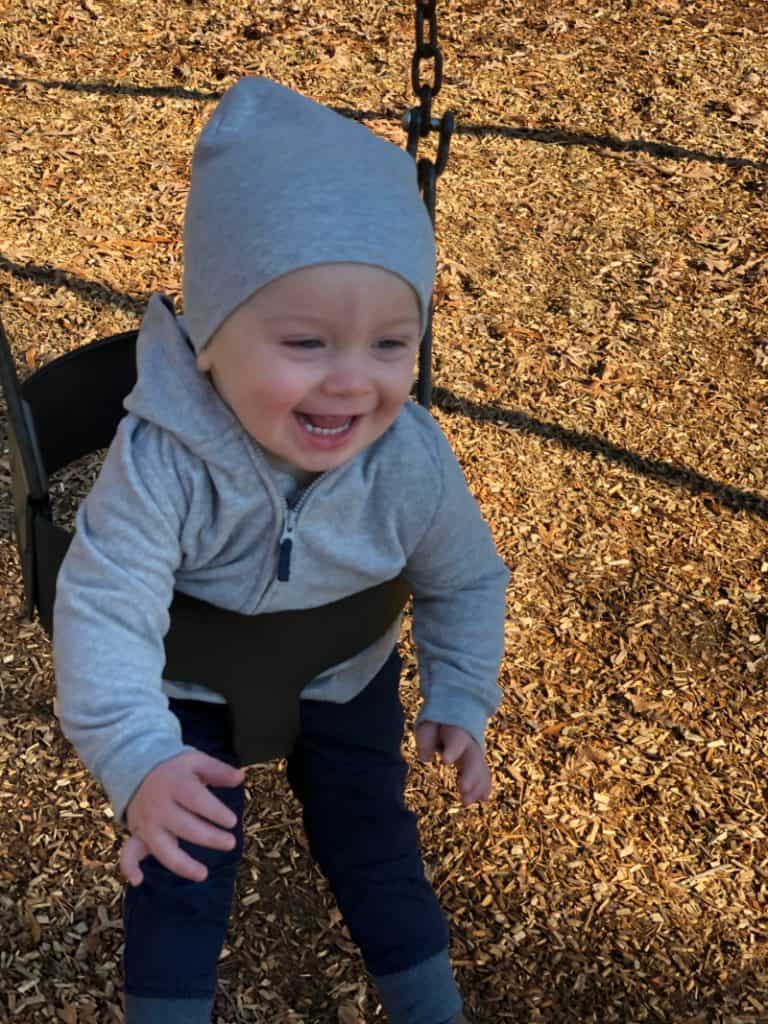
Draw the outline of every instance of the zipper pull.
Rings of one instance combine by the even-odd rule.
[[[295,526],[297,515],[296,509],[288,507],[287,513],[279,544],[279,554],[277,576],[278,581],[284,582],[289,580],[290,576],[290,565],[291,553],[293,541],[292,536]]]

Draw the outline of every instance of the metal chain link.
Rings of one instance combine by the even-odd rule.
[[[411,84],[419,104],[407,111],[403,119],[403,125],[407,132],[406,150],[417,162],[419,188],[433,225],[435,217],[436,181],[445,169],[448,160],[451,136],[456,126],[453,113],[446,113],[438,120],[432,116],[432,103],[442,87],[443,71],[443,56],[438,44],[438,30],[436,8],[436,0],[415,0],[415,25],[416,43],[411,65]],[[423,406],[430,407],[431,394],[432,306],[430,306],[426,331],[420,348],[417,387],[417,401]],[[440,132],[435,162],[426,157],[418,158],[419,141],[431,132]],[[431,82],[424,80],[423,65],[433,61]],[[425,27],[429,29],[425,39]]]
[[[422,118],[421,135],[426,135],[429,130],[428,123],[431,118],[431,101],[439,93],[442,83],[443,58],[437,42],[438,31],[435,4],[436,0],[416,0],[415,15],[416,47],[413,55],[411,69],[411,79],[413,92],[421,100]],[[423,61],[434,60],[432,84],[421,84],[421,69]],[[429,39],[425,42],[424,35],[425,19],[429,27]]]

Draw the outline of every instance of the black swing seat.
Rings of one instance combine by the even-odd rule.
[[[338,601],[312,609],[249,616],[226,610],[177,591],[170,608],[171,625],[165,640],[165,678],[203,684],[227,698],[232,716],[234,745],[242,765],[288,755],[299,731],[299,694],[307,683],[325,670],[356,655],[382,636],[401,612],[410,595],[408,585],[401,576]],[[31,619],[36,611],[45,630],[51,636],[56,575],[73,536],[54,521],[48,477],[83,455],[107,448],[124,413],[123,400],[136,381],[136,330],[92,342],[59,357],[19,382],[8,339],[0,321],[0,377],[6,401],[16,539],[22,568],[26,616]]]

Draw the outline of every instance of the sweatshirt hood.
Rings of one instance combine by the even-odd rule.
[[[199,371],[183,318],[176,315],[171,301],[166,295],[156,294],[150,298],[140,329],[136,348],[137,382],[123,403],[127,411],[173,435],[179,442],[210,464],[223,469],[232,468],[234,459],[241,466],[243,443],[249,440],[238,420],[216,391],[207,375]]]

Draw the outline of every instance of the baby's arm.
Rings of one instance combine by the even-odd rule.
[[[122,818],[128,805],[148,790],[156,768],[193,749],[184,745],[178,719],[170,711],[161,684],[165,660],[163,639],[167,630],[176,570],[182,559],[180,538],[189,503],[182,470],[178,469],[171,440],[157,431],[142,425],[129,415],[122,422],[95,485],[78,513],[78,530],[59,573],[54,618],[54,653],[57,681],[57,709],[63,730],[93,774],[105,786],[118,819]],[[175,827],[165,808],[161,815],[166,829]],[[199,785],[194,775],[184,788],[185,793]]]
[[[420,758],[428,760],[443,747],[443,761],[457,764],[459,789],[464,803],[486,798],[490,790],[490,773],[484,755],[484,735],[487,722],[499,704],[498,670],[503,652],[507,568],[497,554],[493,539],[448,442],[434,424],[439,485],[435,493],[432,517],[406,564],[406,574],[414,594],[413,631],[418,657],[423,705],[417,722],[417,744]]]

